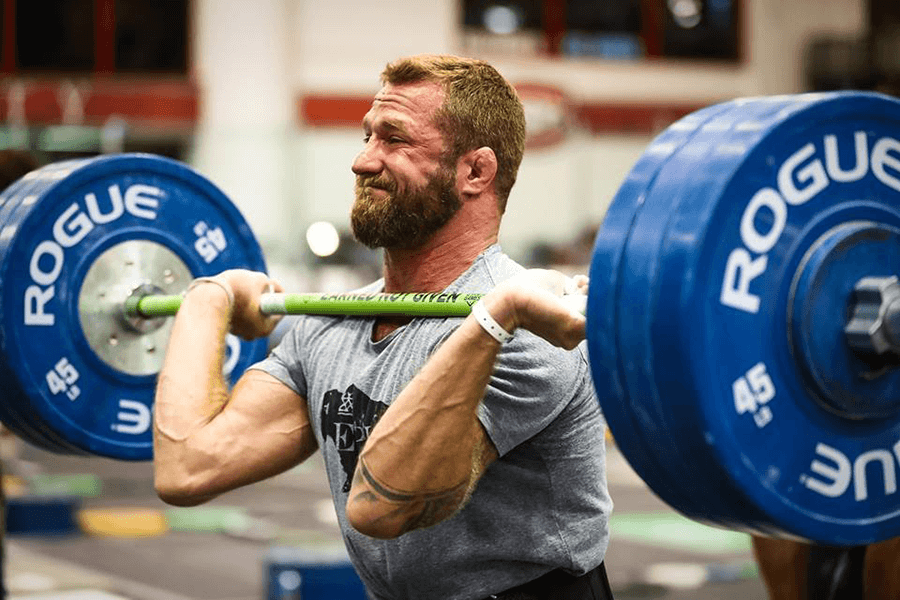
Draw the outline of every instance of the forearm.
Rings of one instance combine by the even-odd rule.
[[[164,362],[158,380],[154,406],[154,460],[158,487],[169,488],[183,486],[192,468],[189,441],[222,410],[228,399],[228,386],[222,374],[225,346],[229,323],[230,305],[228,297],[221,287],[210,284],[198,286],[186,296],[175,318]]]
[[[197,504],[229,490],[272,476],[296,465],[315,451],[317,447],[304,398],[282,382],[263,371],[251,369],[244,373],[231,391],[222,373],[228,330],[248,340],[268,336],[277,321],[259,311],[259,296],[265,291],[281,291],[281,286],[263,273],[244,270],[228,270],[216,276],[214,281],[192,286],[180,306],[173,327],[157,387],[154,414],[155,485],[158,494],[166,502],[182,505]]]
[[[419,527],[432,525],[450,516],[463,505],[480,473],[479,466],[486,464],[496,455],[492,444],[486,438],[477,416],[477,410],[487,388],[500,347],[499,343],[487,334],[473,318],[469,317],[442,345],[392,404],[373,430],[360,457],[347,510],[371,536],[391,537]],[[510,325],[499,302],[488,308],[498,321]]]

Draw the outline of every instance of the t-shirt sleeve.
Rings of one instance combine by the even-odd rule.
[[[302,368],[301,351],[301,341],[306,319],[300,318],[283,337],[279,343],[266,358],[249,368],[263,371],[276,378],[304,398],[307,398],[307,382]]]
[[[571,351],[557,348],[528,331],[520,330],[512,341],[503,347],[484,398],[478,410],[478,417],[501,456],[543,430],[578,393],[593,393],[593,386],[583,384],[588,374],[584,344]]]

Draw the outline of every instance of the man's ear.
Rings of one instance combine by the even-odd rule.
[[[478,195],[490,188],[493,184],[498,168],[496,155],[492,149],[485,146],[468,152],[461,157],[458,163],[458,176],[460,193],[464,195]]]

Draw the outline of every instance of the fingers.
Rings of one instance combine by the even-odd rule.
[[[565,284],[564,295],[586,295],[588,290],[589,278],[585,275],[579,274],[569,278],[568,277]]]
[[[508,280],[498,286],[485,297],[485,304],[494,318],[505,325],[513,325],[506,331],[514,331],[517,327],[528,330],[554,345],[568,349],[576,347],[585,337],[586,322],[582,309],[587,297],[581,293],[563,297],[546,289],[528,285],[523,281]],[[554,288],[560,293],[563,289],[563,285]]]
[[[554,298],[552,303],[543,303],[535,302],[526,317],[522,327],[541,337],[553,345],[569,350],[574,348],[585,339],[586,325],[585,317],[580,314],[574,312],[557,298]]]
[[[251,340],[269,335],[281,319],[280,315],[266,315],[261,312],[260,305],[260,298],[263,293],[283,291],[283,286],[277,281],[270,278],[266,273],[240,269],[234,269],[223,272],[217,276],[226,282],[234,292],[234,305],[232,309],[231,324],[230,328],[232,333],[244,339]]]
[[[560,297],[547,294],[537,294],[530,306],[525,322],[523,326],[552,344],[570,350],[574,348],[585,339],[586,329],[586,320],[583,312],[586,307],[586,296],[582,294],[576,294]]]
[[[566,293],[567,283],[569,278],[559,271],[535,268],[527,270],[513,278],[511,282],[543,290],[555,295],[560,296]]]
[[[265,315],[264,317],[265,331],[264,336],[269,336],[283,317],[282,315]],[[284,289],[280,282],[270,279],[266,286],[265,293],[280,293],[284,291]],[[256,308],[259,314],[262,314],[259,304],[259,296],[256,300],[257,306]]]
[[[586,295],[589,281],[588,276],[580,274],[569,277],[558,271],[546,269],[529,269],[511,279],[511,282],[547,291],[557,296],[572,295]]]
[[[543,269],[532,269],[526,271],[522,276],[521,282],[560,297],[562,302],[570,312],[583,316],[586,312],[589,278],[585,275],[580,274],[569,277],[558,271]]]
[[[574,313],[585,316],[587,308],[587,296],[583,294],[571,294],[569,295],[562,296],[560,300]]]

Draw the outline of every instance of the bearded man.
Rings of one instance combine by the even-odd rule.
[[[365,245],[384,248],[383,277],[361,292],[487,293],[466,318],[367,318],[301,317],[267,359],[248,370],[230,392],[220,373],[227,330],[249,338],[268,335],[275,321],[259,314],[259,294],[278,285],[264,274],[235,270],[192,283],[177,315],[158,385],[155,408],[155,470],[157,491],[163,500],[178,505],[192,505],[291,468],[319,450],[323,455],[341,529],[350,556],[371,597],[378,600],[611,599],[603,562],[608,542],[608,519],[612,505],[605,486],[605,424],[592,388],[584,343],[585,318],[558,298],[564,287],[585,293],[586,279],[574,282],[557,273],[527,271],[503,254],[497,242],[500,222],[524,152],[525,124],[523,107],[512,86],[488,63],[451,56],[418,56],[393,62],[382,73],[382,85],[363,121],[364,147],[351,166],[358,179],[351,219],[355,236]]]

